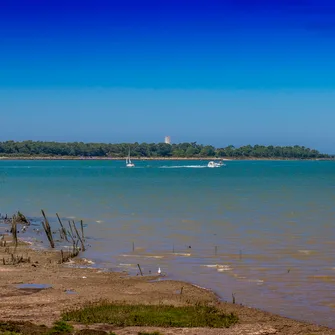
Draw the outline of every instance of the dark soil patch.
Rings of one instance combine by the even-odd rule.
[[[0,322],[0,332],[11,332],[26,335],[46,335],[49,330],[49,328],[43,325],[34,325],[33,323],[27,322]]]

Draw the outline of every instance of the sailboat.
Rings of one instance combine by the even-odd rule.
[[[128,157],[126,159],[126,167],[135,167],[135,164],[131,162],[130,155],[130,147],[129,150]]]

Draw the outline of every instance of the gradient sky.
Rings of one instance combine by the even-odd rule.
[[[335,1],[331,0],[177,0],[64,1],[60,0],[1,0],[0,5],[0,114],[1,125],[0,140],[55,140],[59,141],[156,142],[163,140],[164,135],[171,135],[173,142],[192,141],[219,146],[248,144],[305,145],[335,154],[335,25]]]

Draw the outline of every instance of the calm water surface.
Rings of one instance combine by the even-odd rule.
[[[209,169],[206,161],[194,162],[176,161],[136,162],[136,168],[126,169],[124,162],[104,161],[0,161],[0,213],[20,210],[29,216],[39,216],[42,207],[51,218],[57,212],[63,217],[74,217],[87,223],[86,232],[91,246],[85,255],[100,265],[115,270],[125,270],[133,274],[137,274],[137,263],[141,264],[144,273],[156,272],[159,266],[168,278],[186,280],[212,289],[229,302],[233,292],[238,302],[290,317],[335,327],[335,162],[314,161],[310,162],[262,161],[227,162],[227,168]]]

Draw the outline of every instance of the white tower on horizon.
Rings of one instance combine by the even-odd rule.
[[[170,136],[165,136],[165,141],[163,141],[167,144],[171,144],[171,140]]]

